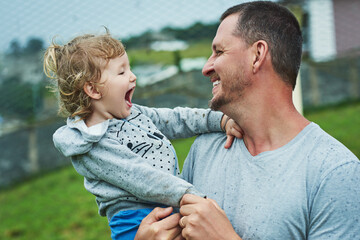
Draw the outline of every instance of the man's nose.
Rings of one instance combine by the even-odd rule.
[[[207,77],[209,77],[214,70],[213,67],[213,60],[211,56],[210,56],[206,63],[205,64],[202,70],[202,74]]]

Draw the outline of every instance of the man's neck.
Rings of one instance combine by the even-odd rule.
[[[259,106],[253,107],[239,107],[229,111],[223,111],[228,115],[234,119],[241,127],[244,133],[243,138],[246,146],[250,154],[254,156],[266,151],[271,151],[279,148],[287,144],[301,132],[310,122],[298,112],[292,103],[281,102],[281,104],[267,104],[260,108]]]
[[[263,152],[275,150],[287,144],[301,132],[310,122],[304,118],[299,119],[295,121],[288,119],[292,123],[279,121],[279,122],[271,124],[264,124],[255,122],[248,127],[245,127],[244,132],[244,142],[249,152],[253,157]]]

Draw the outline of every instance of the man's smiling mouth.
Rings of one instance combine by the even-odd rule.
[[[220,80],[217,80],[213,82],[213,87],[215,87],[220,84]]]

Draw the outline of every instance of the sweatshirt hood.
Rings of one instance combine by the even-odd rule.
[[[106,131],[109,125],[109,121],[108,120],[90,127],[87,127],[84,121],[77,118],[67,118],[67,125],[60,127],[53,135],[53,141],[55,146],[64,156],[69,157],[81,154],[84,154],[91,150],[93,144],[97,142],[102,138]]]

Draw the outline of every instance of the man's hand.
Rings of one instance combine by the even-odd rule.
[[[242,240],[236,233],[227,217],[225,213],[214,200],[201,198],[201,197],[189,194],[185,194],[180,203],[180,212],[183,217],[179,221],[180,226],[183,227],[182,234],[183,237],[188,240],[204,240],[202,239],[210,240],[214,239],[219,240],[219,239],[238,240]]]
[[[224,147],[228,150],[231,146],[235,137],[240,139],[243,138],[243,132],[241,128],[235,121],[224,114],[221,120],[221,127],[226,134],[227,135],[227,139]]]
[[[161,208],[157,207],[148,216],[143,219],[140,225],[134,240],[182,240],[181,232],[181,228],[178,224],[181,216],[177,213],[169,216],[172,212],[173,209],[171,207],[167,208]]]

